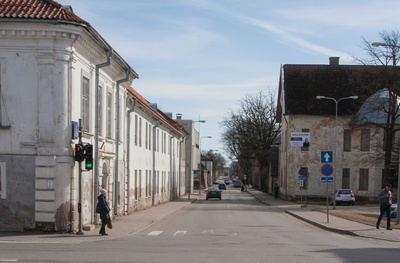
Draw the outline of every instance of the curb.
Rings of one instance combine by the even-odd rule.
[[[325,230],[341,234],[345,235],[356,236],[361,236],[349,230],[344,230],[333,228],[328,227],[302,217],[292,212],[286,210],[285,212],[290,215],[298,219],[315,226],[324,230]]]

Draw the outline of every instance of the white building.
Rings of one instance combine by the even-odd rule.
[[[75,15],[70,7],[65,7],[53,1],[35,0],[24,2],[25,6],[16,8],[16,4],[22,2],[11,0],[1,5],[0,72],[0,181],[0,206],[3,212],[0,221],[0,230],[14,230],[35,229],[69,231],[81,230],[82,226],[96,224],[100,221],[94,212],[99,188],[107,189],[113,216],[118,216],[163,203],[186,193],[185,164],[182,145],[187,134],[181,126],[159,110],[153,107],[129,86],[139,76],[107,43],[88,22]],[[74,148],[79,139],[74,128],[81,118],[82,143],[94,145],[94,170],[79,172],[79,163],[74,160]]]

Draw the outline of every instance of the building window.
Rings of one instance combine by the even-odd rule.
[[[359,190],[368,191],[368,186],[369,174],[368,176],[369,171],[368,169],[362,168],[360,169],[359,186]]]
[[[138,136],[139,142],[139,147],[142,147],[142,118],[139,118],[139,138]]]
[[[145,149],[148,149],[148,131],[149,127],[148,129],[148,124],[146,121],[145,128]]]
[[[138,172],[139,171],[135,170],[134,175],[134,182],[135,196],[135,200],[138,200]]]
[[[350,189],[350,168],[343,168],[342,173],[342,188],[346,189]]]
[[[0,162],[0,199],[6,199],[6,163],[4,162]]]
[[[83,130],[88,131],[89,131],[89,79],[85,77],[83,77],[82,80],[82,99],[81,112],[82,126]]]
[[[368,129],[362,129],[361,132],[361,145],[360,150],[363,151],[369,151],[370,149],[370,130]]]
[[[98,103],[99,113],[98,111],[99,117],[99,122],[98,133],[101,137],[102,132],[103,122],[103,111],[102,94],[102,90],[103,90],[101,86],[100,87],[99,85],[98,90],[99,95],[98,93],[99,98]]]
[[[106,131],[106,136],[107,138],[111,138],[112,122],[112,96],[111,92],[107,92],[107,121],[106,126],[107,124]]]
[[[134,138],[135,146],[139,145],[138,144],[138,117],[139,116],[135,115],[135,127],[134,132],[135,130]]]
[[[148,149],[151,150],[152,149],[151,145],[152,137],[151,138],[152,130],[151,125],[149,124],[148,139]]]
[[[139,177],[138,192],[139,190],[138,196],[140,200],[142,196],[142,187],[141,189],[142,183],[142,170],[139,170]]]
[[[351,136],[352,132],[351,129],[346,129],[344,130],[343,147],[343,151],[348,152],[352,151],[351,150]]]

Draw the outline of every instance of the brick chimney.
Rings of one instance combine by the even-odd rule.
[[[329,60],[329,65],[331,65],[335,66],[339,65],[339,57],[330,57]]]

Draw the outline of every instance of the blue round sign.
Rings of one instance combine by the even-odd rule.
[[[325,164],[321,167],[321,171],[322,175],[327,176],[328,176],[332,175],[333,171],[333,166],[330,164]]]
[[[302,168],[300,170],[299,168],[298,174],[301,176],[305,176],[306,174],[306,170]]]

